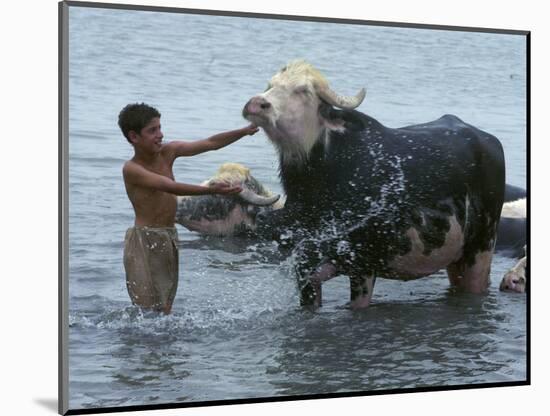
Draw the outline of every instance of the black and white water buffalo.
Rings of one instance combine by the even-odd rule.
[[[184,196],[178,197],[176,216],[176,222],[191,230],[206,235],[224,236],[238,234],[254,229],[255,216],[260,212],[281,208],[283,202],[278,202],[281,195],[276,195],[267,189],[250,174],[250,170],[241,164],[231,163],[224,163],[213,177],[203,182],[202,185],[209,186],[215,183],[224,183],[228,185],[242,187],[242,191],[234,196],[213,195],[191,196]]]
[[[495,137],[464,122],[454,115],[446,115],[435,121],[396,129],[386,127],[372,117],[355,110],[365,97],[365,89],[353,97],[341,96],[333,91],[319,71],[305,61],[296,61],[287,65],[272,77],[265,92],[251,98],[243,108],[243,116],[263,129],[278,151],[280,160],[280,176],[287,199],[284,208],[261,216],[258,221],[258,230],[278,239],[293,233],[302,233],[294,252],[302,305],[321,305],[321,283],[339,274],[346,274],[350,279],[352,308],[367,307],[370,302],[376,277],[406,280],[423,277],[446,267],[451,284],[470,292],[481,293],[487,290],[497,228],[504,198],[505,172],[502,146]]]

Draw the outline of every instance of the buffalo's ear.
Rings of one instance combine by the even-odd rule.
[[[322,101],[319,107],[319,115],[322,123],[324,127],[330,130],[341,131],[345,130],[345,121],[343,117],[344,112],[333,107],[329,104],[323,101]]]

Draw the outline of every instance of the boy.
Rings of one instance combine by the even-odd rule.
[[[160,113],[154,108],[143,103],[127,105],[120,113],[118,123],[124,135],[134,148],[135,156],[123,166],[123,177],[127,193],[135,212],[135,226],[128,230],[125,237],[124,260],[127,287],[132,303],[144,308],[170,313],[178,283],[178,264],[177,232],[174,225],[176,209],[176,195],[233,194],[240,192],[241,188],[218,184],[208,187],[175,182],[172,167],[175,159],[182,156],[191,156],[224,147],[247,135],[254,135],[259,129],[254,125],[218,134],[206,139],[191,142],[183,141],[173,141],[166,144],[162,143],[163,136],[160,123]]]

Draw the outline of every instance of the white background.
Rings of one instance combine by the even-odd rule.
[[[0,413],[7,415],[54,415],[57,404],[57,297],[58,216],[57,193],[58,189],[57,164],[58,139],[57,0],[28,0],[3,3],[1,18],[1,115],[0,156],[2,240],[0,278],[2,283],[1,332],[1,376]],[[169,410],[125,414],[170,415],[205,415],[310,414],[327,415],[337,413],[431,415],[492,415],[543,414],[544,396],[549,394],[548,353],[548,286],[547,246],[543,239],[548,230],[548,222],[545,217],[549,191],[546,164],[549,135],[544,127],[549,117],[548,93],[550,33],[549,14],[542,1],[474,1],[380,0],[367,3],[350,0],[320,2],[315,0],[264,2],[248,0],[136,1],[128,3],[151,5],[360,19],[525,30],[532,31],[532,136],[532,242],[532,386],[522,387],[376,396],[371,397]]]

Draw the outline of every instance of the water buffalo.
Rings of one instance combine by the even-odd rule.
[[[234,163],[225,163],[219,169],[216,175],[202,183],[205,187],[217,183],[224,183],[234,186],[240,186],[244,189],[235,196],[211,195],[178,197],[176,217],[176,222],[191,230],[206,235],[226,236],[242,233],[254,228],[254,220],[258,212],[274,209],[282,208],[282,202],[277,203],[281,195],[275,195],[268,190],[250,174],[250,170],[242,165]]]
[[[498,230],[495,250],[499,251],[502,255],[519,258],[523,256],[524,248],[526,244],[527,225],[526,214],[526,198],[522,197],[521,199],[511,200],[504,203]]]
[[[527,257],[525,251],[524,253],[525,255],[517,262],[515,266],[510,269],[503,277],[499,287],[500,291],[505,291],[523,293],[525,292],[527,280],[526,270],[527,264]],[[526,252],[526,247],[523,248]]]
[[[366,96],[363,88],[356,96],[348,97],[335,93],[321,73],[306,61],[294,61],[283,68],[272,77],[265,92],[252,97],[243,108],[243,116],[263,129],[278,151],[280,176],[287,199],[284,208],[258,217],[258,231],[279,240],[293,233],[300,233],[293,255],[301,294],[301,304],[313,307],[321,306],[321,283],[341,273],[350,276],[351,308],[367,307],[371,300],[376,277],[407,280],[426,276],[446,267],[451,284],[470,292],[481,293],[487,290],[497,228],[504,198],[505,182],[504,156],[501,144],[495,137],[448,114],[435,121],[399,128],[386,127],[372,117],[355,110]]]

